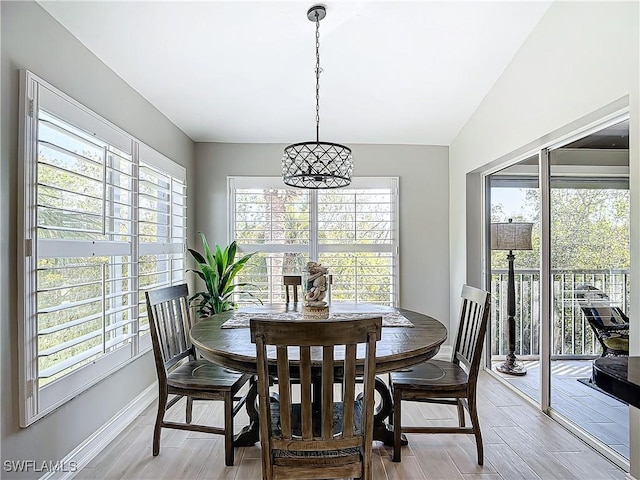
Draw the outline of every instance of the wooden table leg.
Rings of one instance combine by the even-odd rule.
[[[393,429],[384,420],[390,417],[393,405],[392,398],[388,387],[380,378],[376,377],[375,382],[375,389],[380,396],[380,402],[374,414],[374,429],[373,436],[374,440],[382,441],[386,446],[393,446],[394,442],[394,436]],[[404,434],[403,433],[401,443],[406,446],[408,442]]]
[[[246,406],[246,410],[250,420],[250,424],[244,427],[234,438],[234,447],[245,446],[252,446],[260,440],[259,433],[259,415],[256,407],[257,393],[257,377],[253,376],[250,380],[250,386],[247,395]]]

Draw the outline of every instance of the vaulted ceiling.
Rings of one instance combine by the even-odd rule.
[[[315,26],[305,15],[312,2],[290,1],[234,1],[96,2],[40,1],[43,7],[99,58],[190,137],[197,142],[289,143],[315,139]],[[320,139],[348,143],[422,144],[449,145],[486,95],[547,10],[551,2],[415,1],[326,1],[327,17],[320,23]]]

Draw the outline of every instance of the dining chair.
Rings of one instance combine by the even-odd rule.
[[[285,287],[285,301],[289,305],[291,296],[293,297],[293,302],[298,304],[298,287],[302,285],[302,279],[300,275],[283,275],[283,283]]]
[[[629,319],[622,309],[612,303],[608,296],[603,292],[590,284],[583,284],[576,287],[575,296],[582,311],[602,348],[601,356],[629,356]]]
[[[451,361],[430,360],[405,371],[390,373],[390,386],[393,398],[393,409],[392,420],[394,432],[393,461],[398,463],[401,459],[401,433],[456,433],[473,434],[475,438],[479,465],[483,465],[483,447],[480,427],[477,414],[476,387],[483,343],[490,311],[490,293],[464,284],[462,291],[462,301],[458,331]],[[459,427],[432,426],[403,426],[401,422],[401,404],[403,400],[408,401],[457,405]],[[472,427],[465,427],[465,408],[469,411]]]
[[[378,317],[341,320],[280,320],[250,319],[251,341],[256,344],[260,430],[262,454],[262,477],[267,480],[284,479],[316,479],[354,477],[371,480],[374,402],[375,364],[376,343],[381,337],[382,318]],[[358,344],[364,344],[364,369],[359,372],[356,366]],[[269,375],[278,377],[277,402],[269,393]],[[361,394],[356,395],[356,374],[364,375]],[[292,402],[292,393],[299,390],[299,403]],[[334,382],[340,384],[335,388],[339,392],[334,399]],[[275,357],[267,355],[275,350]]]
[[[188,288],[185,284],[146,291],[146,301],[159,388],[158,408],[153,437],[153,456],[158,456],[160,449],[161,428],[166,428],[195,431],[225,435],[225,465],[234,465],[233,438],[233,418],[245,402],[245,398],[240,398],[236,396],[243,385],[250,379],[251,375],[231,372],[206,360],[198,359],[195,349],[189,340],[188,333],[193,325],[188,300]],[[193,400],[218,400],[224,402],[224,428],[204,425],[192,424],[192,410]],[[164,420],[165,412],[183,397],[187,397],[185,423]],[[168,395],[175,395],[169,402]]]

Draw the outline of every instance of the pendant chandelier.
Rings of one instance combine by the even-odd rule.
[[[316,24],[316,118],[316,140],[291,144],[285,148],[282,160],[282,174],[284,183],[290,186],[302,188],[316,189],[344,187],[350,184],[353,167],[352,153],[350,148],[343,145],[319,141],[319,79],[320,75],[319,38],[319,28],[320,22],[326,15],[326,8],[320,4],[310,8],[307,13],[308,19]]]

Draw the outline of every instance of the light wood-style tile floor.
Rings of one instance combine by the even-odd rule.
[[[551,364],[551,404],[552,408],[582,429],[595,437],[628,459],[630,455],[629,446],[629,407],[624,403],[578,381],[578,379],[587,379],[591,377],[593,360],[553,360]],[[540,361],[523,361],[528,373],[524,376],[512,376],[500,374],[506,381],[538,403],[540,396]]]
[[[374,461],[373,478],[377,480],[448,480],[587,479],[625,479],[625,473],[492,377],[482,371],[479,382],[479,414],[484,441],[485,465],[477,466],[475,443],[468,435],[408,435],[409,445],[403,448],[401,463],[392,463],[389,448],[376,441],[374,445]],[[163,429],[160,456],[153,458],[151,451],[155,403],[141,415],[110,445],[77,474],[76,479],[175,479],[261,480],[260,445],[236,449],[235,466],[227,467],[224,463],[223,437],[216,435]],[[456,425],[457,416],[453,406],[403,403],[403,420],[405,424],[429,423],[444,425]],[[194,422],[222,423],[221,402],[195,402],[194,407]],[[183,419],[184,411],[180,402],[170,410],[169,417]],[[236,431],[248,422],[243,412],[236,417]]]

